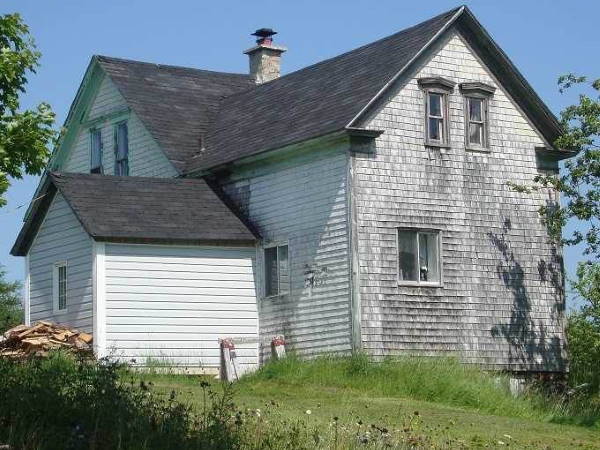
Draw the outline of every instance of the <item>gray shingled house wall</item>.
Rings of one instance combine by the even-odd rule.
[[[353,163],[355,177],[352,187],[357,219],[362,323],[362,347],[376,357],[412,353],[432,355],[457,353],[463,361],[480,364],[487,368],[514,370],[564,370],[564,339],[563,335],[564,301],[561,258],[557,249],[550,244],[537,212],[540,205],[557,198],[549,191],[527,196],[511,191],[505,182],[529,183],[537,173],[535,147],[543,144],[543,140],[458,34],[450,34],[432,53],[432,57],[397,88],[384,105],[368,121],[367,127],[386,130],[377,140],[375,155],[355,155]],[[487,153],[465,151],[463,99],[457,85],[450,97],[450,149],[424,147],[424,97],[417,84],[418,77],[441,76],[456,82],[480,81],[497,87],[489,106],[491,151]],[[396,228],[405,226],[439,229],[442,235],[443,288],[399,287]]]
[[[349,270],[349,248],[346,180],[348,157],[340,143],[317,151],[299,153],[294,156],[268,162],[263,161],[237,170],[227,179],[222,181],[224,190],[260,233],[262,240],[259,244],[257,267],[259,322],[263,359],[268,356],[270,338],[279,335],[285,336],[287,346],[302,355],[309,356],[329,352],[348,352],[352,349]],[[290,295],[265,298],[262,245],[288,243],[289,252],[291,289]],[[316,274],[311,285],[309,272]]]

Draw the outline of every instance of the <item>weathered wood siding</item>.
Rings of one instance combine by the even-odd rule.
[[[125,360],[136,359],[137,364],[146,364],[151,360],[177,366],[219,368],[219,338],[253,338],[254,342],[236,345],[238,360],[245,370],[255,367],[258,361],[257,350],[258,317],[255,289],[255,248],[240,249],[217,247],[188,247],[148,245],[106,244],[105,260],[107,352]]]
[[[537,173],[534,147],[543,145],[542,139],[460,36],[452,32],[410,79],[404,82],[368,122],[368,126],[386,131],[377,141],[376,155],[354,157],[355,183],[352,187],[357,208],[363,346],[373,355],[458,353],[464,361],[478,363],[491,368],[517,370],[562,370],[564,366],[562,263],[556,249],[548,243],[547,233],[538,216],[538,206],[557,199],[553,193],[545,192],[529,195],[515,193],[505,184],[509,181],[528,184]],[[479,153],[465,150],[463,98],[457,86],[450,96],[450,149],[424,147],[424,95],[417,85],[418,77],[441,76],[456,82],[480,81],[497,87],[489,107],[491,152]],[[402,287],[398,285],[396,229],[403,226],[441,229],[443,247],[443,288]]]
[[[264,299],[264,281],[262,263],[263,251],[259,251],[258,263],[260,331],[263,341],[263,358],[268,355],[268,342],[273,336],[284,335],[288,346],[305,356],[328,352],[348,352],[351,348],[351,320],[349,284],[349,249],[347,223],[346,177],[348,157],[339,147],[299,155],[278,161],[262,162],[243,170],[238,170],[224,186],[227,193],[239,206],[242,211],[258,229],[264,239],[263,244],[288,242],[291,283],[290,295]],[[309,285],[307,272],[313,270],[316,274],[314,286]]]
[[[48,320],[72,326],[92,333],[92,241],[82,227],[62,195],[57,192],[29,252],[29,277],[31,312],[31,323],[40,320]],[[67,312],[53,313],[53,269],[56,262],[67,262]]]
[[[94,128],[100,128],[102,133],[103,151],[102,160],[104,173],[110,175],[114,174],[114,124],[127,118],[128,122],[129,150],[129,167],[131,176],[175,177],[177,173],[160,148],[133,111],[116,117],[110,115],[122,111],[126,111],[127,105],[124,99],[110,78],[104,76],[101,82],[95,97],[91,103],[87,121],[92,121],[100,117],[107,116],[107,119],[93,125]],[[73,146],[61,170],[67,172],[82,172],[89,173],[91,145],[90,140],[90,127],[80,126],[77,136],[73,142]]]

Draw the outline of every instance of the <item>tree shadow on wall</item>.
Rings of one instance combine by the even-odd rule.
[[[501,233],[488,232],[491,242],[501,255],[501,259],[496,268],[498,276],[514,298],[510,314],[510,319],[497,324],[492,327],[491,333],[494,338],[503,337],[508,344],[508,362],[513,369],[519,370],[564,371],[566,366],[562,339],[556,333],[548,330],[548,323],[560,323],[560,318],[564,307],[561,301],[553,302],[548,320],[541,319],[532,314],[533,299],[526,283],[526,272],[511,248],[511,239],[510,231],[513,227],[509,218],[504,220]],[[540,259],[537,267],[541,283],[553,283],[553,288],[560,294],[562,290],[560,271],[552,264]],[[556,251],[551,256],[556,260]]]

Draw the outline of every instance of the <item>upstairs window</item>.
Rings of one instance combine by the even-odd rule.
[[[264,273],[265,289],[265,296],[269,297],[287,294],[290,290],[289,262],[288,253],[288,245],[282,245],[265,248],[264,253],[265,275]]]
[[[121,122],[116,125],[115,130],[115,161],[114,174],[118,176],[125,176],[129,175],[128,153],[129,153],[128,140],[128,131],[127,122]]]
[[[487,99],[478,97],[467,96],[465,98],[466,132],[466,144],[467,148],[472,148],[476,149],[481,148],[488,148],[488,141],[487,132],[488,128],[487,109]]]
[[[461,83],[460,89],[464,97],[465,119],[465,145],[467,149],[474,150],[485,150],[489,149],[489,101],[495,91],[495,87],[479,82]]]
[[[448,102],[449,94],[453,91],[455,83],[449,80],[439,77],[419,78],[418,83],[424,93],[425,99],[425,145],[447,147],[449,143],[449,124],[448,126],[449,115]]]
[[[54,264],[53,271],[53,300],[54,312],[65,312],[67,309],[67,262],[59,262]]]
[[[90,173],[95,173],[99,174],[102,173],[102,137],[100,129],[91,129],[90,132],[90,141],[91,145],[90,160]]]
[[[440,245],[439,231],[407,229],[399,229],[398,234],[399,281],[399,282],[408,284],[429,285],[436,285],[441,283],[441,268]]]

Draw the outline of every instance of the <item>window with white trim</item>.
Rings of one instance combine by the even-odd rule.
[[[59,262],[54,264],[53,271],[53,304],[55,312],[62,312],[67,310],[67,262]]]
[[[264,274],[265,296],[268,297],[283,295],[289,293],[290,287],[289,264],[288,249],[288,245],[281,245],[264,248]]]
[[[410,284],[439,284],[441,281],[441,266],[440,235],[438,230],[398,229],[398,252],[399,282]]]
[[[101,129],[90,129],[90,173],[95,173],[99,174],[102,173],[102,142]]]
[[[118,176],[125,176],[129,175],[128,153],[129,153],[128,140],[128,129],[127,122],[121,122],[115,125],[115,147],[114,151],[115,157],[115,161],[114,174]]]

